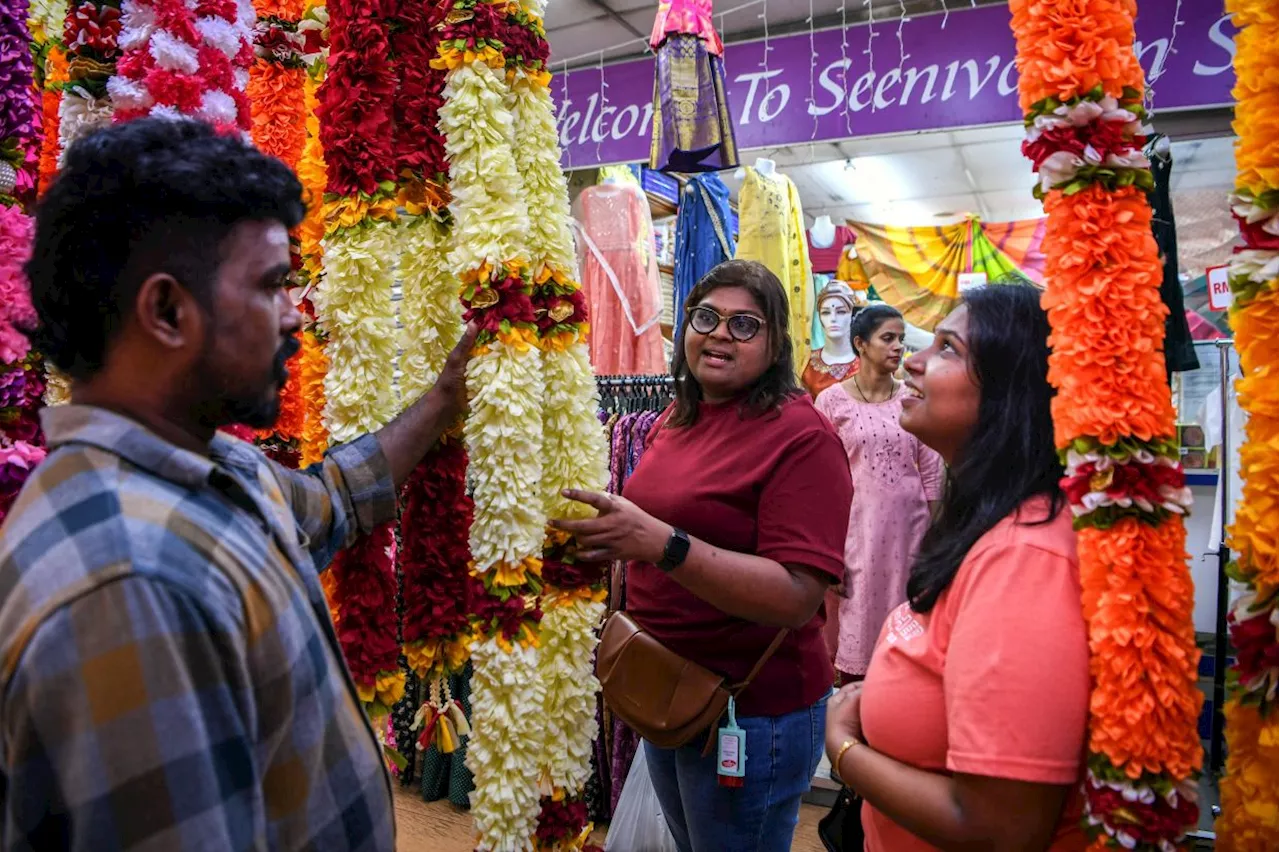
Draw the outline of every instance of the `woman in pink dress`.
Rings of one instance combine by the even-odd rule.
[[[912,559],[930,520],[931,504],[941,499],[945,470],[940,456],[898,425],[902,409],[902,385],[894,377],[902,362],[906,326],[900,313],[888,305],[872,305],[857,315],[850,332],[862,369],[849,379],[820,393],[815,404],[835,425],[847,453],[854,486],[845,553],[846,573],[839,613],[839,644],[835,663],[843,683],[863,679],[883,623],[891,611],[906,600],[906,583]]]

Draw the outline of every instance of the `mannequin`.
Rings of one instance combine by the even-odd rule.
[[[831,281],[818,296],[817,306],[825,337],[825,343],[820,350],[812,352],[801,377],[804,385],[814,398],[825,389],[842,381],[858,372],[858,361],[850,335],[851,325],[856,308],[854,294],[847,285],[839,281]]]
[[[757,159],[754,165],[755,169],[761,176],[772,179],[777,176],[776,168],[776,164],[773,160],[761,157]],[[735,178],[740,181],[746,177],[746,172],[745,168],[740,168],[735,173]]]
[[[817,217],[809,232],[811,245],[818,248],[829,248],[834,244],[836,237],[836,228],[829,215],[822,215]]]

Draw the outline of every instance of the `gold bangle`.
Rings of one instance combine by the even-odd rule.
[[[853,746],[862,744],[860,740],[854,739],[847,739],[842,745],[837,754],[835,761],[833,765],[833,769],[836,774],[846,786],[849,786],[845,780],[840,770],[840,766],[843,759],[846,754]]]

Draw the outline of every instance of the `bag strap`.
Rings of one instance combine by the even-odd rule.
[[[788,628],[782,628],[777,634],[745,679],[729,688],[730,692],[735,698],[747,688],[780,646],[788,633]]]

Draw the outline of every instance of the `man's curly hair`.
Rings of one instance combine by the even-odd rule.
[[[153,274],[168,273],[209,308],[226,238],[239,222],[277,221],[292,229],[304,216],[301,185],[288,167],[237,137],[217,134],[210,125],[197,121],[148,118],[102,128],[70,145],[61,171],[37,208],[33,254],[26,268],[40,325],[33,335],[33,344],[72,378],[86,379],[102,367],[110,341],[123,325],[141,284]]]

